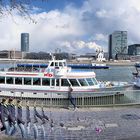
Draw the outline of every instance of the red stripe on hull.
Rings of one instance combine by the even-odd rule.
[[[11,73],[6,73],[6,75],[13,75],[26,76],[38,76],[38,74],[23,74]]]

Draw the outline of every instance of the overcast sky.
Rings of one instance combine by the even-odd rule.
[[[37,0],[33,3],[30,4],[32,8],[31,13],[32,18],[36,20],[36,24],[31,22],[30,20],[26,20],[18,15],[15,10],[13,12],[13,16],[6,16],[0,19],[0,50],[14,50],[12,49],[20,50],[20,35],[22,32],[26,32],[30,34],[30,52],[37,52],[41,51],[50,52],[54,52],[56,48],[60,48],[62,52],[68,52],[82,54],[95,52],[95,50],[100,48],[107,52],[108,48],[108,35],[114,31],[119,30],[128,31],[128,45],[134,43],[140,43],[140,25],[139,27],[140,19],[140,0],[47,0],[47,2],[41,2],[41,0]]]

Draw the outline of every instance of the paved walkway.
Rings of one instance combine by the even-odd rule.
[[[52,128],[48,122],[44,126],[46,135],[44,139],[49,140],[140,140],[140,108],[138,107],[118,107],[116,108],[91,108],[79,109],[79,108],[74,111],[73,112],[73,109],[66,110],[68,109],[45,109],[45,111],[49,118],[53,119],[54,124]],[[40,123],[38,123],[39,137],[38,139],[42,139]],[[60,126],[60,122],[64,124],[64,126]],[[31,139],[33,139],[33,134],[31,134]],[[42,109],[38,108],[38,112]],[[18,136],[20,137],[19,133]]]

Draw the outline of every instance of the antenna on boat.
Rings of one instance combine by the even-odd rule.
[[[54,60],[55,60],[55,56],[51,53],[50,52],[51,59]]]

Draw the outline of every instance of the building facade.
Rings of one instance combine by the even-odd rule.
[[[29,33],[21,33],[21,52],[29,52]]]
[[[127,31],[114,31],[113,33],[109,35],[109,45],[108,47],[109,59],[117,59],[116,56],[117,58],[117,54],[122,54],[120,55],[124,54],[124,55],[128,54],[127,41]]]
[[[128,48],[128,55],[140,55],[140,44],[132,44],[134,45],[129,45]]]

